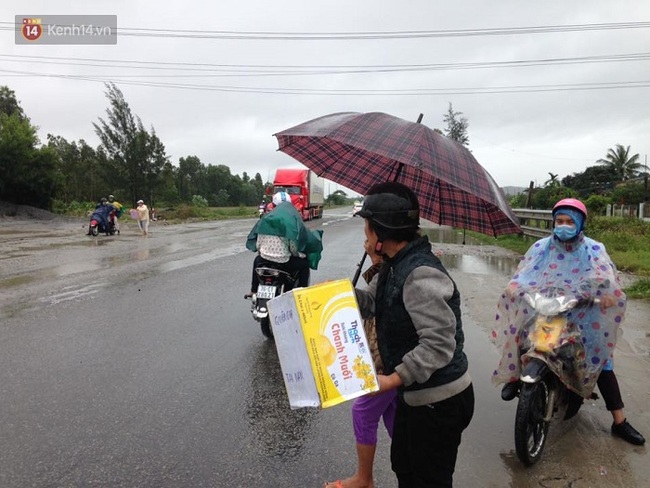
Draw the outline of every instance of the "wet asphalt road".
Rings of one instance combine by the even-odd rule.
[[[254,220],[153,227],[150,239],[141,238],[128,223],[119,237],[88,238],[78,226],[48,231],[55,245],[29,250],[28,239],[11,259],[19,259],[21,272],[3,267],[0,282],[0,437],[0,487],[24,487],[319,487],[327,480],[350,475],[356,464],[348,403],[322,411],[289,409],[274,345],[263,338],[242,297],[249,284],[252,256],[242,244]],[[458,487],[595,486],[647,486],[646,448],[631,448],[608,435],[609,418],[601,402],[586,406],[576,420],[553,430],[544,460],[532,469],[524,469],[515,457],[512,435],[515,402],[504,404],[488,380],[498,355],[488,341],[485,322],[515,262],[511,258],[465,256],[450,249],[444,257],[462,292],[467,349],[477,397],[477,411],[461,445],[455,480]],[[309,224],[323,227],[325,249],[319,270],[312,274],[312,283],[352,276],[362,251],[363,227],[345,211],[329,211],[324,219]],[[397,486],[388,461],[389,438],[381,431],[375,473],[378,488]],[[630,403],[636,419],[648,410],[647,386]],[[58,243],[61,232],[69,235]]]

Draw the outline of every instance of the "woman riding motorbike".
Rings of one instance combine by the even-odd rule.
[[[498,302],[497,321],[492,337],[502,351],[502,358],[492,378],[494,384],[505,383],[501,397],[507,401],[514,399],[520,387],[519,379],[521,374],[520,347],[525,344],[527,332],[524,328],[533,312],[524,299],[525,295],[557,293],[579,300],[599,299],[599,305],[584,305],[573,312],[586,353],[584,368],[580,371],[581,389],[575,392],[586,398],[597,385],[613,418],[611,433],[633,444],[642,445],[645,441],[644,437],[628,423],[623,412],[624,406],[616,377],[613,370],[613,354],[616,342],[616,333],[624,318],[627,298],[621,288],[616,268],[602,244],[584,235],[584,226],[587,216],[587,209],[581,201],[571,198],[558,201],[553,209],[553,235],[538,241],[530,247]]]
[[[255,271],[256,268],[267,264],[290,273],[298,272],[298,286],[303,287],[309,286],[310,269],[316,270],[321,257],[322,247],[322,230],[310,230],[306,228],[300,215],[285,192],[278,192],[273,197],[274,209],[269,213],[262,216],[247,236],[246,248],[257,253],[254,261],[251,285],[251,293],[244,296],[248,298],[257,291],[258,281]]]

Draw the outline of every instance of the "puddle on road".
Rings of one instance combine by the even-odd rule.
[[[93,271],[107,267],[95,262],[88,261],[84,262],[79,262],[43,269],[26,274],[14,276],[0,281],[0,289],[16,287],[53,278],[58,278],[73,274]]]
[[[80,241],[75,242],[53,243],[37,246],[31,246],[28,244],[20,245],[4,253],[0,258],[1,259],[9,259],[25,257],[29,256],[33,253],[38,252],[66,248],[82,246],[88,245],[88,242]],[[101,245],[103,244],[96,244],[91,241],[89,245],[94,246]]]
[[[422,228],[421,233],[428,236],[432,243],[464,244],[469,245],[480,245],[481,243],[470,236],[464,235],[464,231],[445,226]]]
[[[516,258],[500,256],[487,256],[459,255],[443,254],[438,257],[448,271],[456,270],[468,274],[491,274],[496,273],[506,276],[512,276],[516,268],[520,261]]]
[[[25,285],[37,281],[38,277],[31,275],[20,275],[9,278],[0,281],[0,289],[7,288],[15,287]]]
[[[160,265],[158,269],[163,273],[184,268],[190,266],[202,264],[224,256],[232,255],[240,251],[242,246],[237,245],[229,248],[216,249],[210,252],[183,259],[169,261]]]
[[[520,258],[508,256],[497,256],[466,254],[447,254],[443,253],[439,257],[445,267],[449,271],[457,270],[464,273],[473,274],[486,274],[497,273],[501,275],[510,276],[513,274],[520,262]],[[433,244],[439,243],[444,244],[455,244],[471,246],[479,246],[483,244],[472,237],[463,234],[463,231],[447,227],[422,228],[422,233],[428,236],[430,240]]]

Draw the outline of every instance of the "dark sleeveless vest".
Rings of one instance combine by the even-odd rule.
[[[441,262],[431,251],[431,246],[426,236],[413,240],[393,258],[387,259],[379,274],[375,305],[377,334],[380,354],[384,365],[384,374],[388,375],[394,372],[397,365],[401,363],[404,355],[418,345],[418,335],[403,302],[402,293],[405,280],[414,269],[420,266],[427,266],[435,268],[449,276]],[[454,287],[453,295],[447,302],[456,317],[456,348],[450,363],[438,370],[424,383],[414,383],[404,388],[408,390],[416,390],[444,385],[461,377],[468,369],[467,359],[463,351],[464,337],[462,327],[460,305],[460,295],[452,279]]]

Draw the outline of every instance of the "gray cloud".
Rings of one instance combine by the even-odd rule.
[[[73,65],[68,61],[27,59],[31,56],[125,60],[159,63],[289,66],[349,66],[499,62],[587,56],[644,53],[650,45],[650,28],[543,33],[537,34],[378,40],[303,41],[197,39],[120,36],[116,46],[16,46],[11,30],[0,30],[0,55],[16,55],[24,58],[0,58],[0,82],[14,89],[28,115],[39,128],[42,140],[48,132],[97,145],[92,125],[107,107],[102,80],[116,80],[135,114],[139,115],[146,127],[154,126],[173,161],[194,153],[206,164],[227,164],[234,173],[260,173],[265,179],[279,166],[293,164],[293,159],[276,151],[277,143],[271,134],[312,118],[338,111],[383,111],[412,121],[424,112],[423,124],[443,128],[442,117],[450,102],[469,119],[470,149],[500,185],[526,186],[531,179],[543,184],[550,171],[564,176],[584,170],[616,143],[629,145],[643,156],[650,151],[650,122],[646,113],[648,87],[548,92],[549,87],[572,84],[650,81],[650,61],[638,61],[495,68],[326,75],[196,77],[166,77],[196,73],[191,71],[145,70],[134,67],[106,68]],[[235,32],[342,33],[484,29],[650,21],[650,4],[643,1],[548,1],[541,7],[515,0],[491,1],[437,2],[414,0],[407,3],[384,0],[309,2],[276,1],[155,3],[149,0],[93,6],[81,1],[37,0],[29,2],[28,13],[22,1],[8,0],[4,11],[13,14],[117,14],[119,28],[180,29]],[[256,89],[375,90],[455,89],[461,91],[492,87],[540,86],[540,92],[484,94],[358,95],[292,95],[138,86],[123,83],[146,80],[133,75],[154,75],[145,81]],[[37,76],[16,76],[6,70],[36,73],[95,77],[101,81],[85,81]]]

